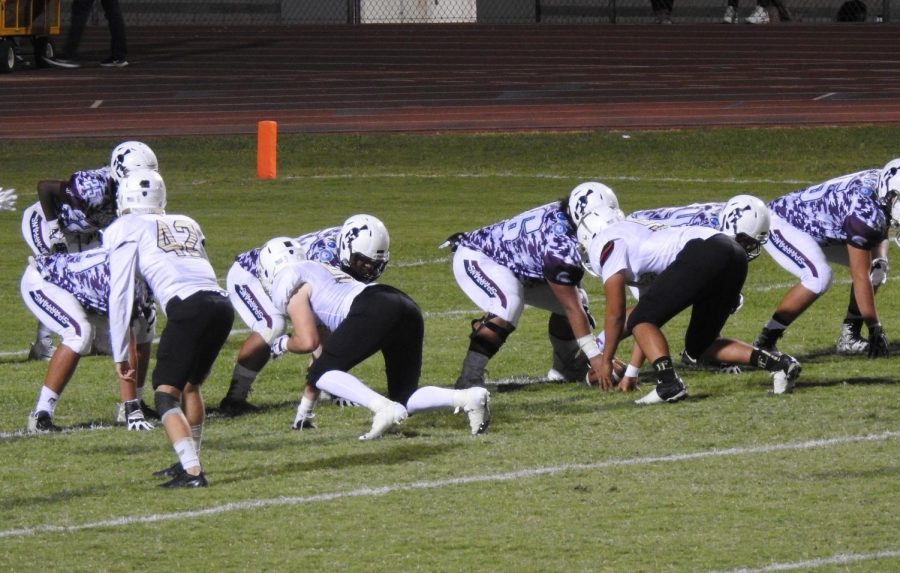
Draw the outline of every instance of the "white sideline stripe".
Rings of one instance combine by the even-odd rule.
[[[46,524],[0,531],[0,538],[14,538],[42,534],[67,533],[100,528],[183,520],[238,511],[272,507],[297,506],[351,498],[378,497],[397,492],[439,489],[450,486],[490,482],[500,482],[549,476],[572,471],[590,471],[616,467],[634,466],[705,459],[719,457],[819,448],[863,442],[882,441],[900,437],[900,431],[886,431],[881,433],[758,446],[717,449],[698,452],[612,460],[588,464],[568,464],[493,474],[486,474],[445,479],[396,484],[373,488],[365,487],[347,491],[339,491],[299,497],[283,497],[235,502],[194,510],[159,514],[127,516],[73,525]]]
[[[423,312],[423,318],[454,318],[480,312],[476,307],[472,309],[461,309],[437,312]],[[750,288],[745,292],[769,292],[775,290],[780,290],[789,288],[796,284],[794,281],[787,283],[778,283]],[[444,258],[428,261],[418,261],[397,265],[400,266],[418,266],[428,264],[446,263],[449,259]],[[26,349],[24,350],[8,351],[0,351],[0,358],[27,355],[30,350]],[[245,334],[249,333],[250,329],[235,329],[230,332],[229,336]],[[833,285],[848,285],[853,283],[848,279],[833,280]],[[158,344],[158,337],[153,342]]]
[[[836,95],[836,92],[829,92],[822,95],[813,98],[813,101],[818,101],[830,98],[832,96]]]
[[[744,568],[729,570],[725,572],[713,572],[716,573],[762,573],[776,571],[788,571],[800,569],[806,569],[817,568],[825,566],[845,564],[877,559],[900,557],[900,550],[885,550],[871,553],[861,554],[837,554],[830,557],[815,559],[792,563],[778,563],[759,568]]]
[[[497,178],[581,180],[612,181],[655,182],[680,183],[704,183],[744,185],[749,184],[767,184],[808,185],[815,182],[811,180],[775,179],[699,178],[623,176],[562,174],[525,174],[510,172],[462,173],[449,174],[426,173],[389,173],[341,174],[330,174],[287,176],[286,180],[327,180],[392,178],[401,179],[407,178],[418,179],[457,178],[464,179],[469,178],[474,179]]]

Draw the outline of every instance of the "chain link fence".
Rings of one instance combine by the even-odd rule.
[[[193,0],[120,0],[127,24],[139,26],[174,25],[264,25],[418,23],[559,24],[654,23],[660,21],[660,6],[673,0]],[[767,6],[773,20],[785,20],[820,23],[840,21],[871,22],[890,22],[892,4],[900,0],[730,0],[732,6],[737,5],[736,23],[742,23],[761,6]],[[722,23],[729,0],[674,0],[671,10],[664,10],[673,23]],[[93,25],[105,25],[100,3],[95,2]],[[63,24],[68,23],[71,0],[63,0]],[[658,7],[655,12],[651,2]]]

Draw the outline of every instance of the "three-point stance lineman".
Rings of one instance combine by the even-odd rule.
[[[541,206],[486,227],[451,236],[441,247],[453,246],[453,273],[460,288],[486,314],[472,322],[469,346],[455,387],[484,386],[486,366],[516,328],[526,304],[550,311],[548,334],[553,350],[553,365],[547,377],[551,379],[582,380],[588,371],[589,364],[596,366],[601,353],[592,333],[592,319],[587,312],[587,297],[579,283],[584,273],[575,231],[582,218],[597,206],[602,205],[618,208],[618,200],[610,188],[598,182],[585,182],[575,187],[565,199]]]
[[[219,407],[221,413],[232,416],[259,411],[258,407],[246,401],[253,383],[270,358],[270,346],[274,339],[284,333],[285,325],[284,315],[274,307],[270,297],[258,279],[260,246],[237,256],[226,278],[227,290],[237,313],[252,331],[240,348],[229,388]],[[382,222],[372,215],[358,214],[348,218],[342,226],[326,228],[296,237],[293,241],[299,245],[301,258],[339,268],[364,283],[370,283],[380,277],[389,261],[389,234]]]
[[[660,328],[685,308],[692,307],[691,318],[685,336],[685,357],[690,360],[701,359],[740,364],[753,364],[772,373],[775,393],[790,392],[800,371],[800,364],[790,356],[758,349],[739,341],[720,337],[721,329],[737,305],[747,273],[748,259],[759,253],[760,244],[765,241],[769,223],[766,206],[759,200],[736,206],[733,212],[725,213],[724,231],[690,226],[672,228],[648,221],[624,221],[621,211],[603,206],[584,217],[578,232],[592,269],[603,280],[606,299],[604,330],[606,340],[605,355],[612,357],[623,337],[633,334],[637,343],[631,365],[639,366],[644,356],[651,362],[657,377],[657,387],[636,403],[645,404],[679,401],[687,395],[684,384],[675,371],[667,342]],[[597,373],[602,388],[612,387],[612,363],[604,357]],[[626,317],[625,288],[629,286],[639,302]]]
[[[218,287],[214,271],[207,258],[202,231],[194,220],[186,216],[165,214],[166,190],[163,180],[156,171],[138,170],[128,174],[120,184],[118,196],[119,218],[104,232],[104,246],[110,253],[110,293],[109,316],[112,357],[121,378],[132,378],[134,374],[127,361],[128,327],[132,313],[134,283],[136,275],[142,277],[157,298],[168,320],[157,347],[157,360],[152,376],[156,407],[168,437],[179,458],[179,462],[157,474],[173,477],[162,487],[202,487],[208,484],[198,456],[205,413],[200,389],[229,333],[234,319],[234,312],[226,292]]]
[[[260,281],[269,292],[275,307],[292,320],[293,332],[276,339],[272,345],[273,357],[282,356],[285,352],[313,353],[314,359],[307,372],[307,380],[293,427],[298,430],[311,425],[312,411],[320,390],[370,409],[374,415],[371,429],[359,438],[365,440],[377,438],[393,425],[402,422],[410,414],[433,409],[461,409],[468,414],[472,434],[484,433],[490,423],[489,392],[483,388],[456,390],[431,386],[418,387],[421,372],[424,328],[421,310],[409,296],[394,287],[380,284],[364,284],[337,268],[301,259],[299,246],[286,237],[270,240],[259,254]],[[388,391],[388,398],[376,393],[348,371],[378,351],[383,354]],[[319,326],[331,332],[320,344]]]

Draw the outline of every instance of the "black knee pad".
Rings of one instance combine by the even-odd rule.
[[[514,329],[514,327],[508,329],[489,321],[497,315],[488,313],[479,319],[473,320],[472,325],[473,331],[470,336],[470,341],[469,350],[483,354],[490,357],[497,353]],[[490,333],[484,331],[490,331]]]
[[[180,400],[168,393],[156,390],[154,394],[155,405],[161,421],[166,413],[173,409],[180,409]]]

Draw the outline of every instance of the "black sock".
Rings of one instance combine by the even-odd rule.
[[[677,383],[678,378],[675,372],[673,362],[670,356],[666,355],[661,357],[654,361],[652,365],[656,374],[658,383],[664,384]]]

